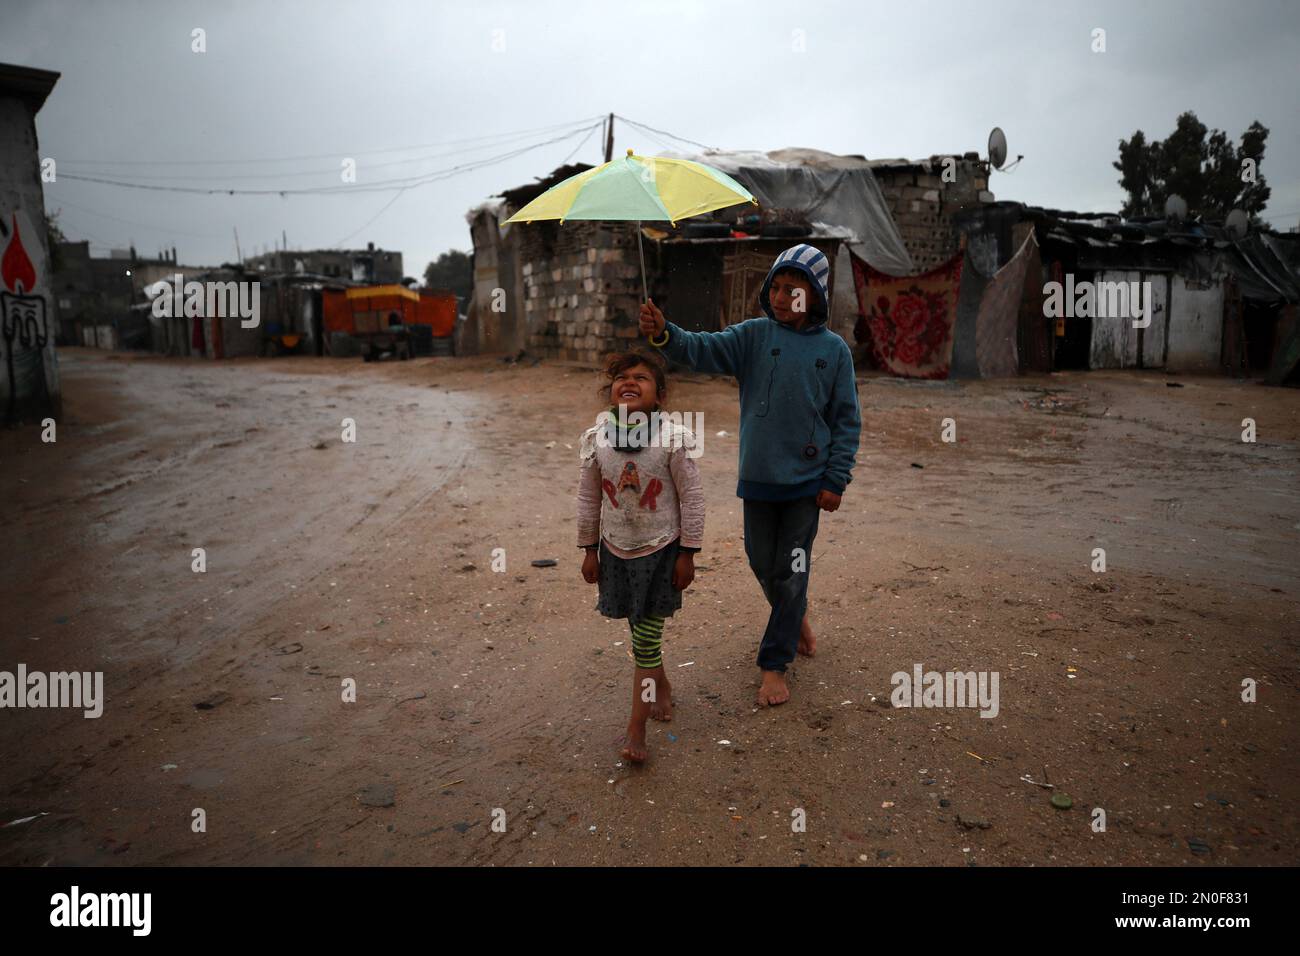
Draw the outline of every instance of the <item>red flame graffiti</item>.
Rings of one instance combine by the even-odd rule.
[[[28,256],[21,241],[15,212],[12,216],[13,235],[0,260],[0,278],[8,288],[16,293],[31,293],[36,284],[36,274],[33,263]]]

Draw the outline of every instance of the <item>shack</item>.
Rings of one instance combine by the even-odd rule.
[[[1240,376],[1261,375],[1275,385],[1296,377],[1296,310],[1300,298],[1300,236],[1261,230],[1238,236],[1221,224],[1154,219],[1125,221],[1110,213],[1079,213],[1005,202],[963,211],[956,220],[967,241],[968,259],[980,274],[991,275],[1010,261],[1031,233],[1041,254],[1034,289],[1027,286],[1025,295],[1040,295],[1049,282],[1097,288],[1136,283],[1151,296],[1149,326],[1136,329],[1129,316],[1067,315],[1059,318],[1023,309],[1027,322],[1041,327],[1020,332],[1046,342],[1045,355],[1021,354],[1021,370],[1124,368],[1161,368],[1175,373],[1220,371]]]
[[[717,330],[761,313],[756,294],[776,254],[797,242],[807,242],[825,253],[832,264],[830,329],[849,339],[858,315],[847,251],[851,249],[880,267],[900,273],[911,272],[915,263],[890,207],[933,217],[939,240],[913,233],[915,248],[926,256],[958,239],[944,232],[956,210],[986,199],[987,170],[972,168],[968,157],[956,157],[971,174],[956,183],[916,183],[929,166],[910,164],[888,167],[900,182],[892,201],[883,192],[868,160],[860,156],[840,156],[811,149],[786,149],[768,153],[729,151],[663,155],[700,161],[731,175],[759,200],[759,210],[744,204],[675,224],[647,222],[641,226],[649,293],[673,320],[688,329]],[[553,359],[596,365],[606,352],[628,347],[640,337],[636,319],[643,290],[635,223],[589,222],[506,224],[506,219],[548,188],[591,167],[576,164],[562,167],[534,183],[511,189],[471,210],[467,216],[474,247],[474,292],[457,346],[461,352],[526,352]]]

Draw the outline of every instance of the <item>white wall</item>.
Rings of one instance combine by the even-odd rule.
[[[1203,289],[1179,276],[1171,278],[1171,295],[1166,366],[1169,371],[1196,371],[1217,370],[1220,366],[1223,320],[1223,286],[1217,281],[1208,288]]]
[[[1099,295],[1094,298],[1089,368],[1129,368],[1137,366],[1137,330],[1132,328],[1132,316],[1115,316],[1097,317]],[[1129,283],[1140,281],[1140,273],[1133,271],[1108,271],[1095,273],[1095,282],[1099,285],[1104,282]]]
[[[1142,333],[1142,363],[1144,368],[1162,368],[1165,364],[1165,346],[1167,333],[1169,276],[1165,274],[1156,273],[1144,275],[1144,279],[1151,282],[1152,304],[1150,325]]]
[[[1166,366],[1166,341],[1169,313],[1168,292],[1171,280],[1167,274],[1117,270],[1097,273],[1096,282],[1150,282],[1150,324],[1141,334],[1141,368],[1161,368]],[[1139,330],[1133,328],[1133,319],[1105,318],[1093,318],[1090,348],[1090,368],[1139,368]],[[1188,320],[1183,318],[1183,327],[1179,334],[1180,347],[1188,350],[1182,360],[1213,358],[1200,367],[1217,368],[1219,343],[1216,336],[1212,341],[1205,330],[1188,327]],[[1206,309],[1214,309],[1213,301],[1202,302]],[[1197,321],[1193,309],[1192,326]]]

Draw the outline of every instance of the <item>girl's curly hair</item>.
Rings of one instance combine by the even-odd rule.
[[[604,381],[597,389],[597,393],[603,400],[608,401],[609,391],[616,377],[623,372],[638,365],[644,365],[649,368],[655,380],[658,394],[662,395],[666,390],[666,367],[662,358],[657,354],[635,349],[630,351],[612,354],[606,357],[603,373]]]

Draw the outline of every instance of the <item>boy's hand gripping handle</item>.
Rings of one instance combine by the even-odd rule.
[[[666,343],[667,339],[664,334],[666,327],[666,320],[662,312],[654,305],[653,300],[649,299],[641,305],[639,317],[640,331],[649,338],[652,345],[661,346]]]

